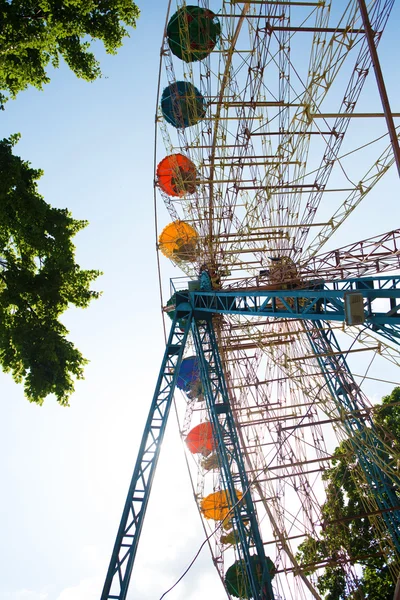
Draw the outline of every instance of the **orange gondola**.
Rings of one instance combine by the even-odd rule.
[[[231,509],[232,508],[228,499],[228,494],[227,490],[221,490],[208,495],[201,501],[201,511],[205,518],[217,521],[222,521],[226,519]],[[242,499],[242,492],[235,490],[237,500]]]
[[[197,177],[196,168],[193,162],[183,154],[177,153],[165,157],[158,165],[156,173],[158,185],[168,196],[181,197],[187,194],[193,194],[197,186],[196,179]]]
[[[198,238],[196,230],[190,225],[183,221],[178,220],[171,223],[164,228],[159,237],[159,246],[163,255],[174,260],[187,261],[194,261],[197,255],[197,240]]]

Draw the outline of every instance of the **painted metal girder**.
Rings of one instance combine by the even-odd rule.
[[[261,581],[255,578],[253,570],[249,567],[246,572],[255,600],[274,600],[269,572],[259,529],[238,439],[214,332],[211,321],[201,327],[193,322],[191,307],[182,303],[176,311],[159,375],[122,516],[103,590],[100,600],[126,600],[128,588],[160,451],[181,362],[191,324],[202,375],[202,383],[218,443],[218,453],[225,485],[232,502],[231,522],[239,543],[239,554],[246,566],[250,565],[250,547],[254,547],[261,562],[264,566]],[[235,489],[242,493],[243,500],[237,504]]]
[[[218,458],[223,484],[228,493],[230,513],[229,518],[237,541],[236,548],[243,570],[243,575],[249,583],[252,592],[251,597],[255,600],[273,600],[274,596],[271,583],[271,578],[257,519],[256,511],[251,494],[251,483],[248,478],[241,449],[227,385],[218,348],[218,343],[211,319],[196,322],[193,320],[192,331],[197,355],[199,360],[202,385],[210,420],[217,445],[216,451]],[[256,577],[251,561],[252,554],[251,549],[253,547],[262,567],[261,581]],[[242,500],[238,503],[237,492],[242,495]]]
[[[137,458],[115,543],[102,593],[101,600],[125,600],[127,595],[132,570],[151,490],[153,480],[165,431],[179,369],[190,328],[191,316],[191,309],[187,306],[183,306],[176,312],[167,343],[157,383]]]
[[[385,332],[385,336],[398,344],[400,340],[400,276],[356,278],[342,280],[309,282],[308,288],[287,290],[274,290],[261,287],[252,290],[240,289],[232,291],[219,290],[207,291],[185,291],[177,293],[176,302],[189,302],[193,309],[195,318],[199,318],[206,313],[221,314],[233,314],[247,316],[257,315],[278,318],[306,319],[313,321],[337,321],[342,322],[346,320],[345,305],[345,295],[356,292],[362,295],[364,307],[365,325],[372,328],[376,333]]]

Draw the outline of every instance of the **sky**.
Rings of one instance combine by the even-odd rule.
[[[51,73],[51,83],[41,92],[32,88],[19,95],[0,115],[0,138],[19,131],[23,135],[14,152],[45,172],[39,187],[47,202],[57,207],[68,207],[76,219],[87,219],[91,224],[75,238],[78,265],[104,271],[95,286],[104,294],[86,310],[72,309],[62,317],[72,340],[90,362],[85,371],[85,380],[77,382],[70,408],[61,408],[52,397],[47,399],[42,407],[31,405],[9,375],[0,373],[0,468],[1,476],[0,513],[1,600],[93,600],[100,595],[164,349],[156,263],[153,205],[153,165],[154,123],[159,56],[166,11],[166,1],[142,2],[139,24],[116,56],[107,56],[100,45],[95,47],[105,77],[91,84],[77,79],[64,65]],[[150,503],[129,596],[148,600],[158,598],[177,578],[203,541],[203,532],[184,466],[181,440],[171,418]],[[205,550],[189,576],[169,598],[201,599],[209,591],[216,600],[226,597]],[[164,281],[179,273],[164,260]]]
[[[22,386],[17,386],[9,375],[0,373],[0,469],[1,477],[0,520],[0,600],[93,600],[99,598],[164,349],[156,262],[153,207],[153,141],[159,54],[167,4],[164,0],[140,3],[142,12],[137,28],[115,57],[106,55],[100,46],[95,48],[105,77],[91,84],[77,79],[64,65],[51,73],[51,83],[41,92],[32,88],[19,95],[0,115],[0,138],[19,132],[23,135],[14,152],[45,172],[39,187],[47,202],[57,207],[68,207],[76,219],[87,219],[91,224],[76,237],[77,261],[83,268],[101,269],[104,273],[95,285],[104,294],[86,310],[71,309],[62,318],[74,343],[90,361],[85,371],[85,380],[77,382],[70,408],[62,408],[50,397],[41,408],[25,400]],[[182,446],[174,419],[169,422],[130,587],[129,598],[156,600],[179,576],[205,539],[185,469]],[[202,600],[207,596],[216,600],[226,597],[205,548],[184,581],[167,597],[171,600]],[[392,228],[394,217],[387,214],[378,230],[367,214],[353,226],[365,230],[364,238]],[[180,274],[164,259],[162,279],[167,290],[169,278]],[[371,394],[382,395],[379,386],[371,388]]]

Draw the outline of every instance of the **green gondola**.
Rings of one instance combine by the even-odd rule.
[[[168,43],[173,54],[187,63],[202,60],[208,56],[213,50],[219,38],[221,31],[221,26],[219,21],[215,14],[210,10],[191,5],[180,8],[170,19],[167,28],[167,33]]]
[[[228,592],[233,596],[243,599],[249,599],[253,597],[252,595],[250,583],[247,576],[245,564],[243,560],[238,560],[228,569],[225,575],[225,584]],[[253,555],[250,559],[251,569],[254,579],[261,584],[262,574],[262,563],[257,555]],[[270,558],[266,557],[267,566],[268,566],[271,578],[272,579],[275,574],[275,568],[274,564]]]

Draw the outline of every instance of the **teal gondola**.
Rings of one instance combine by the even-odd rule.
[[[188,82],[178,81],[173,83],[164,89],[161,99],[161,109],[165,120],[175,128],[186,128],[194,125],[203,119],[206,114],[206,103],[204,97],[195,86]]]

